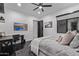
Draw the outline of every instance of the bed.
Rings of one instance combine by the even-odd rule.
[[[56,39],[52,39],[49,37],[44,37],[42,38],[37,38],[33,40],[32,39],[31,46],[31,50],[35,55],[40,56],[79,56],[79,48],[75,49],[71,48],[71,47],[66,45],[62,45],[55,40]]]

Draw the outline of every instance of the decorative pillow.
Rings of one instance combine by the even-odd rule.
[[[61,36],[60,35],[56,41],[59,43],[61,42],[63,37]]]
[[[73,32],[72,30],[72,35],[73,33],[75,37],[77,33],[77,31],[75,29]]]
[[[73,33],[75,32],[67,32],[60,43],[64,45],[69,45],[71,41],[72,41],[75,36]]]
[[[76,35],[70,44],[70,47],[74,48],[78,48],[79,46],[79,35]]]

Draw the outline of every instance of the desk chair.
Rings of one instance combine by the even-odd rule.
[[[10,56],[14,54],[15,53],[13,44],[12,43],[12,39],[7,39],[9,40],[4,40],[0,41],[0,56]]]
[[[20,35],[18,34],[14,35],[13,36],[13,40],[16,44],[16,40],[17,42],[20,38]]]

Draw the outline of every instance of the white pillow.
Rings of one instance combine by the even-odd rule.
[[[70,44],[70,47],[74,48],[78,48],[79,46],[79,35],[77,34],[74,38]]]

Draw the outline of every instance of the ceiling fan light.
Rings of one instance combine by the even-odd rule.
[[[36,12],[39,14],[41,14],[41,12]]]
[[[42,9],[42,6],[39,6],[39,9]]]
[[[21,7],[21,3],[17,3],[18,6]]]

